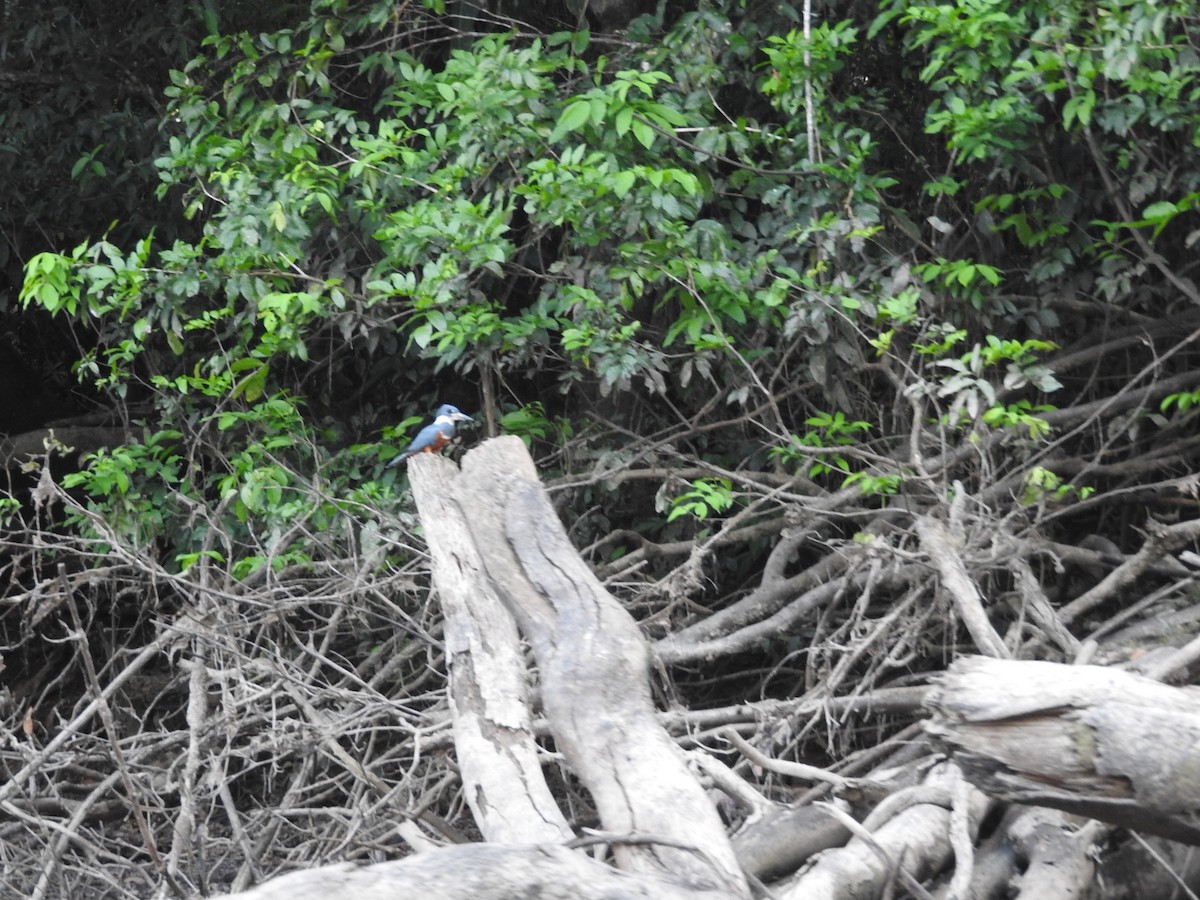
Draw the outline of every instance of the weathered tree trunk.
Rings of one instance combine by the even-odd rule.
[[[229,895],[221,900],[413,900],[527,900],[531,897],[553,900],[720,900],[730,894],[699,890],[673,880],[645,874],[632,875],[594,861],[584,854],[554,845],[470,844],[440,848],[397,861],[359,867],[349,863],[290,873],[241,894]]]
[[[925,730],[948,746],[972,781],[992,795],[1013,802],[1051,807],[1192,844],[1200,844],[1200,775],[1196,749],[1200,744],[1200,689],[1170,687],[1144,677],[1109,668],[971,657],[955,661],[927,702],[933,713]]]
[[[532,645],[540,672],[543,706],[558,748],[592,795],[605,830],[618,837],[613,848],[620,866],[636,871],[670,873],[692,884],[743,894],[747,888],[717,812],[688,768],[680,749],[656,720],[648,684],[649,654],[646,642],[633,619],[602,585],[571,545],[542,487],[524,444],[516,437],[501,437],[487,442],[467,455],[456,495],[492,585]]]
[[[467,802],[485,840],[497,842],[560,842],[574,837],[542,776],[531,724],[525,663],[516,626],[488,581],[461,508],[452,497],[459,469],[447,459],[426,455],[410,462],[412,486],[432,558],[433,581],[442,607],[448,656],[456,754]]]
[[[636,623],[595,577],[570,544],[521,440],[504,436],[487,442],[466,455],[462,474],[445,458],[418,455],[409,462],[409,473],[433,560],[434,582],[445,611],[457,751],[468,801],[480,828],[493,843],[444,848],[391,863],[362,868],[340,866],[295,873],[238,896],[245,900],[351,897],[367,900],[413,896],[490,898],[547,897],[745,898],[749,890],[719,817],[673,740],[657,721],[648,686],[649,651]],[[571,833],[541,774],[532,737],[524,674],[513,618],[533,648],[541,679],[541,702],[557,747],[593,797],[607,842],[622,872],[561,846]]]

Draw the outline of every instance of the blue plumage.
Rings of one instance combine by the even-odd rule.
[[[403,452],[387,464],[386,468],[394,467],[417,453],[438,452],[450,443],[456,432],[456,424],[461,421],[474,421],[471,417],[463,413],[451,404],[444,404],[437,409],[433,423],[422,429]]]

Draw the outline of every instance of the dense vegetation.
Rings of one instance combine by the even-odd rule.
[[[13,287],[0,301],[46,414],[12,411],[9,437],[62,421],[34,462],[7,457],[11,494],[0,498],[8,785],[2,788],[15,889],[36,896],[134,896],[166,881],[185,894],[247,884],[284,866],[387,855],[398,816],[436,822],[443,835],[472,830],[449,764],[444,649],[422,541],[403,470],[383,467],[441,401],[476,415],[465,444],[502,432],[526,438],[575,544],[657,643],[664,699],[683,710],[675,726],[705,743],[702,711],[765,699],[795,702],[741,728],[767,754],[837,766],[907,728],[919,709],[808,714],[813,702],[924,682],[963,651],[1118,664],[1187,640],[1196,607],[1189,551],[1197,502],[1200,294],[1194,279],[1200,193],[1200,19],[1183,0],[817,3],[811,8],[742,0],[663,5],[633,19],[602,3],[583,15],[552,4],[404,4],[351,0],[262,5],[177,2],[85,17],[74,6],[3,15],[16,52],[5,59],[6,183],[4,266]],[[988,618],[971,622],[937,566],[946,542],[969,573]],[[100,434],[86,459],[57,443],[65,430]],[[791,790],[772,775],[757,786],[776,800]],[[100,694],[100,716],[66,728]]]

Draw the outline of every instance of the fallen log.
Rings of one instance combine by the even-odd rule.
[[[728,893],[699,889],[648,873],[633,874],[607,866],[571,849],[550,845],[522,845],[480,843],[443,847],[398,860],[366,866],[344,863],[290,873],[245,892],[227,896],[224,900],[399,900],[418,896],[425,900],[524,900],[534,896],[548,900],[610,900],[615,897],[631,900],[726,900]]]
[[[1000,800],[1049,807],[1191,844],[1200,845],[1200,763],[1195,749],[1200,745],[1200,688],[1167,686],[1145,677],[1105,667],[968,657],[955,661],[925,702],[932,713],[924,730],[951,752],[971,782]]]

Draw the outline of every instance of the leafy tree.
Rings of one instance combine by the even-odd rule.
[[[131,648],[150,631],[150,620],[221,622],[221,638],[187,638],[193,667],[246,671],[244,696],[261,696],[272,678],[310,690],[290,710],[312,725],[312,698],[343,697],[371,726],[348,738],[358,758],[440,777],[408,736],[382,732],[372,711],[381,693],[405,699],[419,733],[446,695],[436,616],[424,603],[424,553],[402,474],[382,468],[429,409],[446,399],[527,440],[593,568],[636,611],[682,705],[732,708],[748,699],[840,703],[864,721],[857,698],[936,673],[967,642],[986,652],[1068,659],[1136,615],[1189,605],[1189,573],[1160,558],[1190,541],[1186,528],[1158,541],[1159,520],[1194,519],[1197,290],[1192,275],[1200,131],[1196,17],[1184,2],[910,2],[792,5],[717,2],[661,7],[606,32],[568,11],[318,0],[264,27],[242,28],[199,9],[208,35],[194,57],[170,72],[163,117],[136,123],[157,152],[159,212],[111,230],[87,227],[27,261],[22,301],[84,334],[75,373],[131,421],[130,436],[45,490],[66,512],[6,506],[16,549],[38,534],[38,565],[115,566],[122,586],[153,585],[152,600],[120,632]],[[253,703],[219,756],[246,796],[268,796],[284,770],[307,800],[321,796],[314,758],[288,743],[263,776],[251,751],[278,726]],[[765,752],[841,760],[863,743],[860,733],[773,709]],[[101,151],[75,145],[72,167],[102,190],[111,169]],[[1094,570],[1150,579],[1134,614]],[[48,644],[26,620],[8,625],[27,657]],[[169,876],[197,880],[179,837],[171,842]],[[162,731],[199,748],[199,727],[166,714]],[[194,755],[184,784],[194,822],[201,764]],[[334,766],[338,798],[356,797],[357,776]],[[914,707],[876,724],[886,738],[918,715]],[[241,848],[239,884],[251,879],[253,854]],[[165,665],[164,690],[183,691],[178,672]],[[96,595],[120,610],[121,587]],[[278,669],[242,665],[265,654]]]

